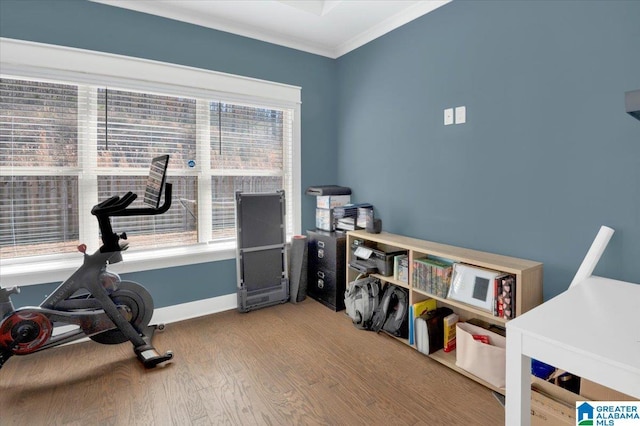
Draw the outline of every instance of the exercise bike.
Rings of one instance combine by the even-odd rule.
[[[146,368],[152,368],[173,358],[172,351],[159,354],[150,342],[157,326],[149,326],[154,307],[152,297],[142,285],[131,281],[123,281],[117,274],[107,271],[107,265],[122,262],[122,253],[128,246],[126,233],[117,234],[113,231],[110,218],[117,216],[158,215],[166,212],[171,206],[172,186],[165,179],[169,155],[153,158],[143,201],[150,207],[128,208],[138,196],[130,191],[122,196],[114,196],[95,205],[90,212],[98,219],[103,244],[94,254],[87,254],[84,243],[77,247],[84,257],[83,264],[37,307],[14,308],[10,296],[20,292],[18,287],[0,288],[0,368],[12,355],[27,355],[74,341],[85,337],[102,344],[117,344],[130,341],[138,358]],[[160,207],[160,200],[164,186],[164,203]],[[70,324],[73,330],[57,332],[63,327],[68,330]]]

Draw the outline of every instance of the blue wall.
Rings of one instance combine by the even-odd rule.
[[[187,24],[81,0],[31,1],[1,0],[0,5],[0,36],[136,56],[302,86],[302,189],[314,184],[337,183],[353,187],[355,200],[373,202],[386,230],[441,242],[542,261],[545,268],[545,299],[565,290],[601,224],[617,229],[596,273],[640,283],[640,123],[624,113],[624,91],[640,88],[640,1],[551,1],[455,1],[335,60]],[[235,262],[227,261],[127,275],[149,286],[158,307],[235,292]],[[443,108],[467,106],[467,124],[443,126]],[[303,229],[313,226],[313,199],[303,195]],[[27,291],[33,299],[38,290],[49,286],[38,286]],[[178,279],[182,287],[179,295],[174,288]]]
[[[617,230],[595,273],[640,283],[640,122],[624,113],[624,92],[640,88],[640,2],[606,1],[510,1],[455,1],[338,59],[338,89],[339,180],[351,186],[358,201],[373,202],[386,230],[435,241],[544,262],[544,294],[546,300],[566,289],[602,223]],[[443,126],[443,109],[464,105],[467,109],[467,124]]]
[[[323,183],[336,183],[337,167],[335,161],[337,149],[336,117],[336,63],[331,59],[198,26],[81,0],[0,0],[0,36],[137,57],[196,67],[294,85],[302,87],[302,188]],[[232,293],[236,291],[235,260],[122,275],[127,279],[134,279],[144,284],[153,295],[156,306],[160,307]],[[15,305],[38,304],[53,285],[23,287],[21,294],[13,298]],[[315,199],[302,195],[302,227],[306,229],[314,226]]]

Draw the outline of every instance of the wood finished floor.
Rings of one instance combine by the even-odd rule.
[[[298,305],[284,304],[244,314],[231,311],[167,325],[164,332],[155,334],[154,343],[159,350],[174,350],[174,361],[165,367],[146,371],[136,360],[130,344],[107,346],[89,342],[56,348],[32,355],[10,358],[0,372],[0,425],[219,425],[504,425],[504,411],[489,390],[385,335],[357,330],[343,313],[335,313],[313,300],[307,299]]]

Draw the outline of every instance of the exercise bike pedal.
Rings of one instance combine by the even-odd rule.
[[[139,360],[143,363],[144,367],[148,369],[156,367],[158,365],[168,361],[173,358],[173,351],[168,351],[161,355],[155,348],[151,346],[146,345],[135,349],[135,352]]]

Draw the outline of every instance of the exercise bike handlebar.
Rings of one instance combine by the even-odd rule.
[[[164,203],[160,206],[156,208],[136,208],[126,209],[126,207],[132,203],[137,197],[137,194],[132,194],[133,198],[129,201],[128,199],[123,203],[126,203],[125,207],[121,210],[114,212],[111,216],[125,216],[148,215],[157,215],[162,214],[169,210],[171,206],[172,196],[172,183],[165,183],[164,196]],[[129,193],[122,198],[126,198]]]
[[[123,197],[115,196],[103,201],[92,208],[91,213],[97,216],[124,216],[147,215],[156,215],[164,213],[171,207],[172,191],[172,183],[165,183],[164,197],[164,201],[163,205],[157,208],[153,208],[149,207],[145,208],[128,208],[137,198],[137,194],[128,191]]]
[[[101,202],[92,208],[91,213],[95,215],[99,214],[103,215],[105,214],[109,215],[114,212],[124,209],[134,201],[137,197],[137,195],[131,192],[127,192],[126,194],[121,197],[119,196],[113,196]]]
[[[119,235],[113,232],[111,224],[110,217],[121,216],[154,215],[158,215],[168,211],[171,205],[172,193],[172,184],[165,182],[164,201],[163,205],[157,208],[150,207],[140,208],[128,208],[137,198],[136,194],[129,192],[122,196],[115,196],[103,201],[92,208],[91,213],[97,218],[103,242],[100,252],[114,252],[123,250],[118,243],[121,238],[126,239],[126,234]]]

